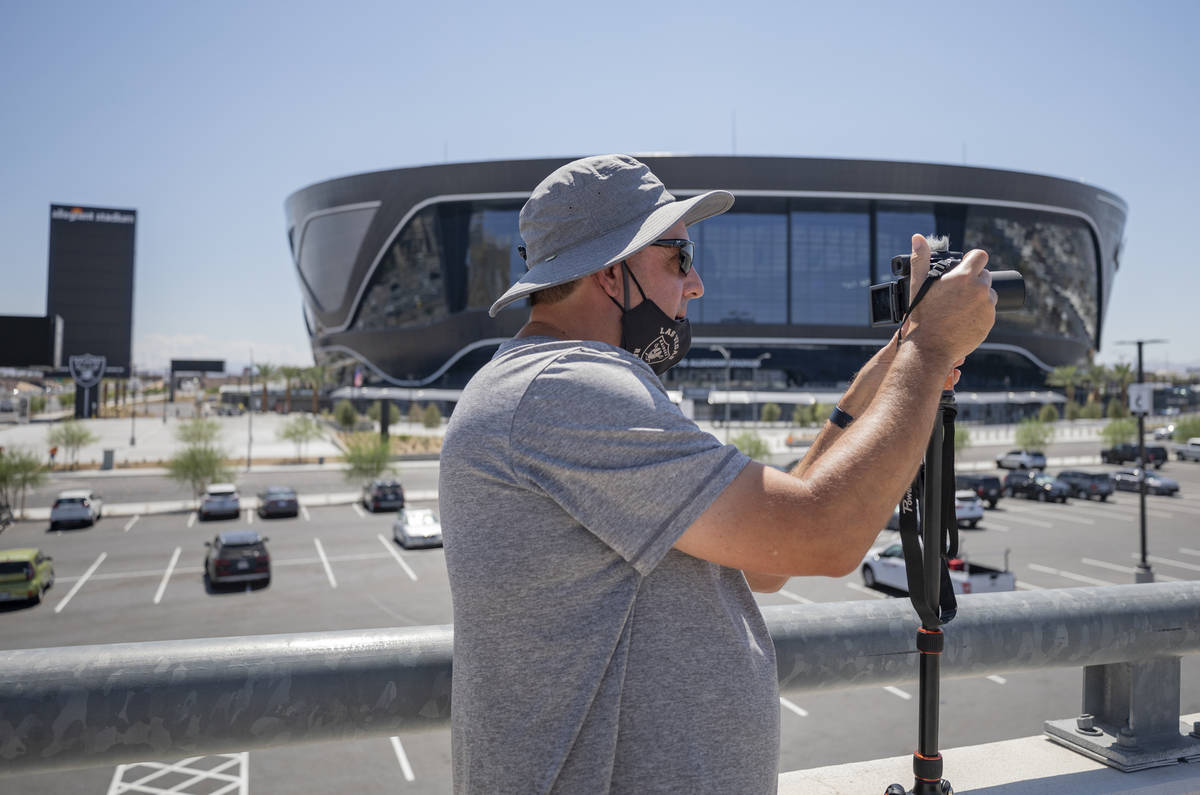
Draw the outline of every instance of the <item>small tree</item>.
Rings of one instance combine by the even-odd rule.
[[[53,426],[47,433],[47,447],[60,447],[64,451],[66,460],[72,470],[76,466],[80,449],[84,446],[93,444],[100,438],[81,423],[75,420],[69,420]]]
[[[1103,410],[1099,402],[1090,399],[1083,407],[1081,411],[1081,415],[1084,419],[1097,420],[1103,416]]]
[[[442,415],[437,405],[431,402],[423,410],[421,416],[421,421],[424,427],[431,429],[440,427],[442,420]]]
[[[1112,447],[1120,444],[1132,442],[1136,435],[1136,422],[1130,418],[1120,418],[1109,421],[1100,432],[1101,438],[1107,446]]]
[[[792,423],[796,425],[803,426],[807,424],[810,420],[810,406],[800,404],[796,404],[793,409],[792,416]]]
[[[1058,421],[1059,417],[1059,413],[1056,407],[1052,403],[1048,403],[1043,406],[1039,412],[1038,419],[1044,423],[1053,423]]]
[[[189,485],[195,497],[199,498],[207,485],[214,482],[229,481],[234,476],[225,463],[227,456],[226,451],[212,443],[192,443],[181,448],[168,462],[168,471],[171,478]]]
[[[1110,419],[1120,419],[1128,416],[1128,410],[1122,399],[1114,397],[1109,400],[1104,414]]]
[[[1068,421],[1077,421],[1082,415],[1082,407],[1076,402],[1070,401],[1066,404],[1065,411],[1065,416]]]
[[[312,441],[321,438],[323,431],[320,423],[312,417],[307,415],[300,415],[286,422],[277,432],[277,437],[282,440],[290,441],[296,446],[297,454],[297,462],[302,460],[305,446]]]
[[[348,436],[345,440],[345,458],[350,467],[345,471],[347,480],[354,482],[365,482],[377,478],[388,470],[390,458],[390,443],[374,432],[363,432]]]
[[[761,460],[766,458],[769,453],[767,443],[761,437],[754,433],[750,432],[744,432],[733,437],[730,442],[744,454],[756,460]]]
[[[422,410],[419,404],[414,401],[410,403],[407,414],[407,419],[410,424],[420,424],[422,421]]]
[[[1190,417],[1176,422],[1173,437],[1176,441],[1185,442],[1191,438],[1200,437],[1200,417]]]
[[[954,427],[954,448],[956,455],[960,453],[967,448],[971,446],[971,441],[969,429],[965,425],[956,424]]]
[[[19,499],[20,505],[20,514],[24,513],[26,491],[43,484],[46,479],[46,467],[42,462],[39,455],[32,450],[24,448],[15,448],[0,451],[0,502],[12,507]]]
[[[380,406],[383,401],[377,401],[370,404],[368,408],[368,418],[375,422],[380,422],[382,413]],[[401,413],[399,408],[393,401],[388,401],[389,411],[389,425],[397,424],[401,418]]]
[[[1038,450],[1043,449],[1053,441],[1054,433],[1053,427],[1035,418],[1027,418],[1018,424],[1015,434],[1015,442],[1018,447],[1029,450]]]
[[[345,430],[352,430],[358,421],[358,414],[352,403],[348,400],[344,399],[337,403],[334,409],[334,419],[338,426]]]
[[[782,413],[780,406],[773,402],[769,402],[763,405],[761,412],[761,418],[763,422],[772,423],[778,421]]]
[[[179,424],[176,429],[176,436],[178,440],[186,445],[214,445],[220,437],[221,427],[216,420],[207,418],[197,417]]]
[[[832,412],[835,404],[823,403],[817,403],[812,406],[812,422],[817,425],[821,425],[825,422]]]
[[[29,410],[31,415],[42,413],[46,410],[47,398],[43,395],[35,395],[30,398]]]

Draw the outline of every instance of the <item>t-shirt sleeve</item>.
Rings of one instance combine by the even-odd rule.
[[[517,410],[511,433],[512,471],[560,505],[571,517],[645,575],[654,568],[681,535],[743,469],[750,460],[733,446],[722,444],[691,421],[672,403],[648,368],[615,352],[577,349],[558,357],[532,381]]]

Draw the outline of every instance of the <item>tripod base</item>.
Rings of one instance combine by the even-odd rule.
[[[912,790],[905,790],[901,784],[890,784],[885,791],[885,795],[953,795],[953,788],[947,780],[943,779],[938,781],[917,780]]]

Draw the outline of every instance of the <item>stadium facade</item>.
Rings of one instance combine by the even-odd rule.
[[[732,211],[691,228],[706,294],[689,305],[694,340],[691,354],[663,380],[700,417],[752,417],[763,402],[800,403],[829,399],[892,332],[869,326],[867,286],[890,278],[890,257],[908,252],[911,233],[948,235],[952,250],[986,249],[993,269],[1017,269],[1027,281],[1026,309],[1001,316],[988,340],[965,365],[958,391],[968,419],[1007,419],[1014,411],[1056,398],[1044,391],[1045,373],[1054,366],[1084,362],[1100,345],[1104,314],[1119,261],[1127,208],[1122,198],[1086,183],[1013,171],[919,163],[807,158],[639,155],[678,198],[721,187],[737,196]],[[317,362],[328,365],[341,383],[374,387],[372,394],[452,401],[470,377],[527,319],[527,302],[517,303],[490,319],[486,309],[525,269],[519,254],[518,213],[530,190],[567,158],[448,164],[382,171],[338,178],[301,189],[286,199],[287,234],[302,290],[304,317]]]

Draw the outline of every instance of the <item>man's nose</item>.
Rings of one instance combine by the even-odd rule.
[[[685,279],[684,290],[684,294],[689,300],[702,297],[704,290],[704,284],[697,270],[693,265]]]

